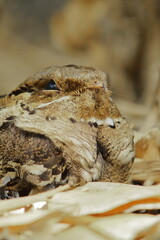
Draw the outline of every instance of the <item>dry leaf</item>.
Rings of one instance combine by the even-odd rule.
[[[158,129],[151,129],[142,135],[140,139],[136,142],[136,157],[147,160],[156,160],[160,161],[160,130]]]
[[[77,235],[78,240],[79,239],[92,240],[107,240],[107,239],[109,240],[110,238],[106,238],[106,236],[103,236],[103,235],[96,232],[97,231],[92,230],[89,228],[85,226],[76,226],[74,227],[73,227],[64,232],[57,235],[54,239],[57,240],[65,240],[63,239],[68,240],[75,239]]]
[[[145,203],[155,203],[160,202],[160,190],[159,186],[154,186],[148,187],[131,185],[127,184],[111,183],[97,182],[87,183],[86,185],[67,192],[60,193],[56,194],[53,198],[49,203],[49,208],[52,203],[55,209],[60,203],[64,210],[67,205],[77,205],[77,211],[71,214],[75,216],[90,214],[94,215],[98,214],[105,215],[113,214],[122,212],[128,208],[136,204]]]
[[[143,215],[129,214],[119,214],[121,215],[117,215],[110,217],[102,218],[91,224],[92,225],[89,226],[101,235],[105,235],[110,237],[110,239],[119,240],[131,240],[135,239],[139,236],[142,236],[142,232],[147,229],[147,231],[156,224],[160,222],[160,216]]]
[[[11,210],[19,208],[25,206],[30,205],[35,202],[43,201],[47,200],[53,196],[58,192],[63,191],[70,189],[70,186],[66,184],[66,185],[60,187],[52,190],[41,193],[31,196],[18,198],[7,200],[0,200],[0,213],[3,213],[7,211],[11,211]]]
[[[143,185],[148,185],[159,184],[160,182],[160,161],[156,161],[150,160],[152,161],[146,160],[148,161],[140,159],[142,160],[140,161],[135,161],[135,163],[133,165],[132,171],[132,175],[133,183],[137,183]]]

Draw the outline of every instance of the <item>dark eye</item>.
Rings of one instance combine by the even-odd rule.
[[[46,85],[45,90],[59,90],[59,89],[56,84],[54,80],[50,80]]]

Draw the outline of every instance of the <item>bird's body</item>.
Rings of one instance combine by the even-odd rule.
[[[69,65],[61,67],[50,67],[31,76],[10,94],[0,98],[0,187],[12,187],[17,189],[29,186],[43,190],[51,185],[56,186],[67,182],[71,185],[83,184],[90,181],[109,181],[126,182],[130,174],[130,170],[134,157],[133,135],[132,130],[111,99],[111,93],[108,89],[105,72],[91,68]]]

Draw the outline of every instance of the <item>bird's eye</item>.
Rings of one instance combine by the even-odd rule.
[[[59,89],[56,84],[54,80],[51,79],[46,85],[45,88],[45,90],[59,90]]]

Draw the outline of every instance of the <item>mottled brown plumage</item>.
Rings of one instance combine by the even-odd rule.
[[[133,134],[128,122],[121,115],[111,97],[111,93],[108,88],[106,76],[104,72],[93,68],[71,65],[59,67],[50,67],[29,77],[13,91],[8,95],[3,96],[0,100],[0,184],[1,188],[13,189],[19,191],[23,191],[28,188],[36,188],[40,190],[44,190],[51,186],[56,186],[67,182],[71,185],[80,185],[90,181],[104,181],[127,182],[130,174],[130,170],[134,157]]]

